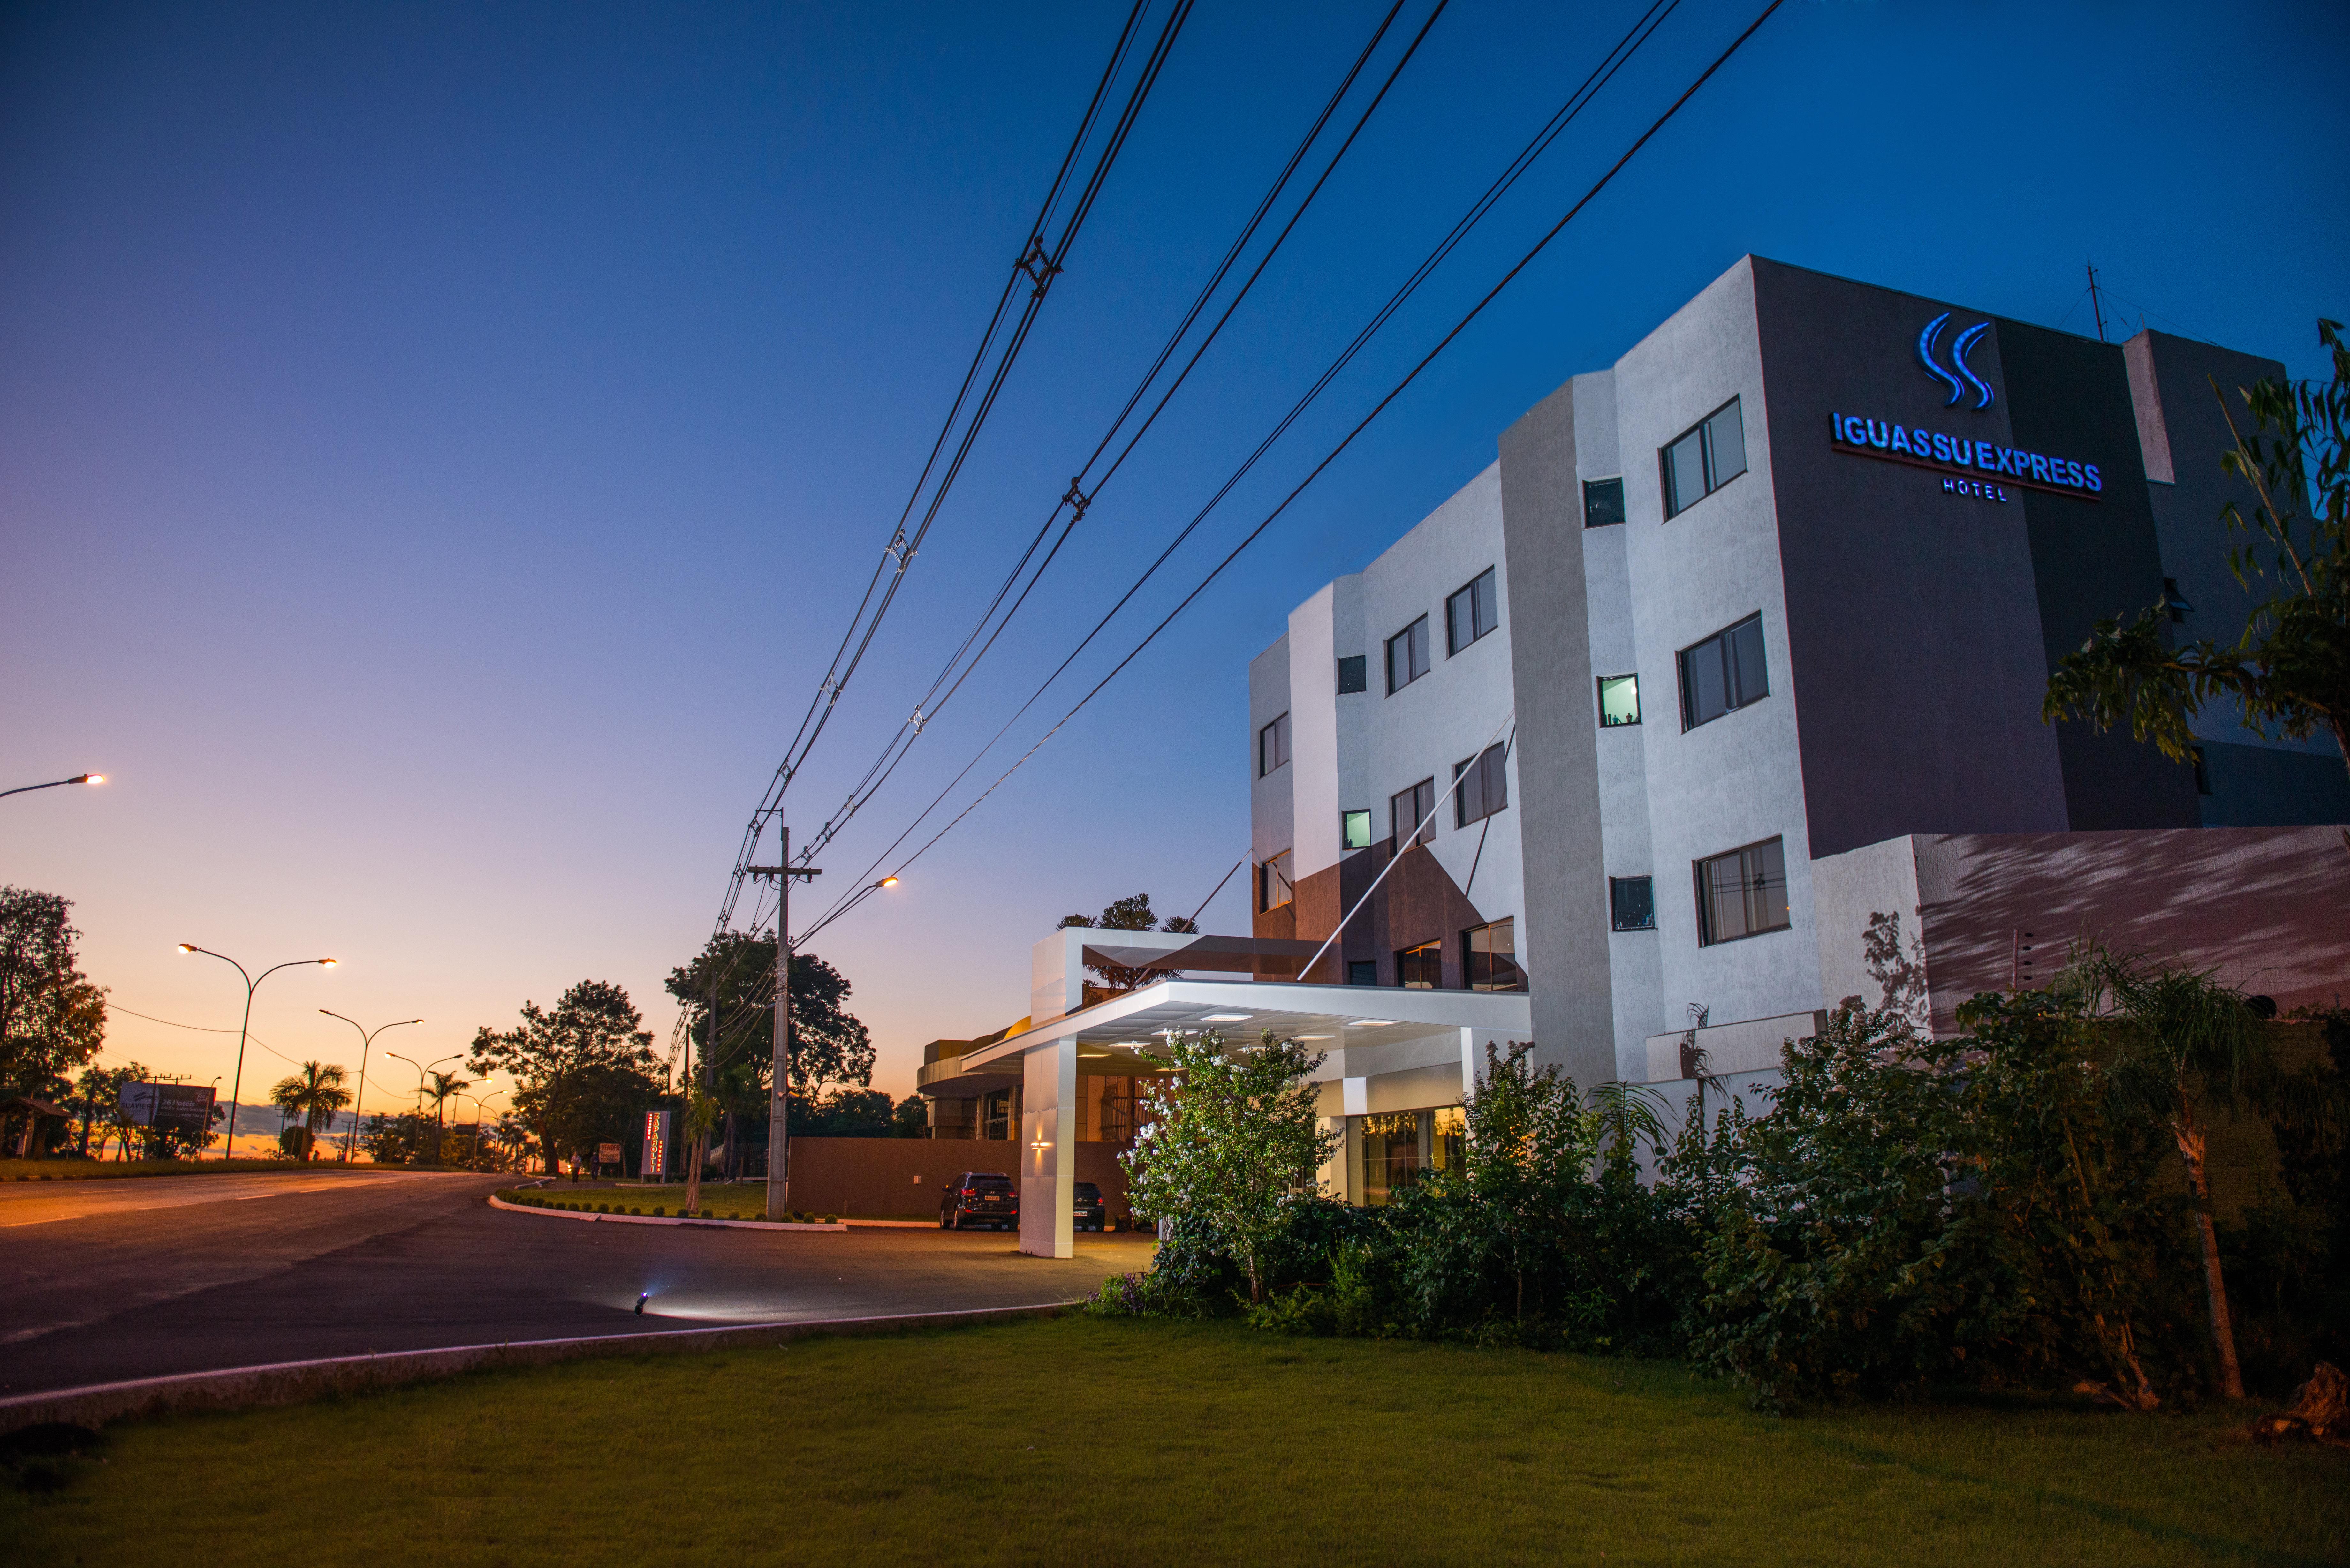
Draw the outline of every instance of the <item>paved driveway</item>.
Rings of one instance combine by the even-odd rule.
[[[484,1199],[504,1179],[456,1174],[366,1172],[142,1179],[0,1187],[0,1394],[11,1395],[128,1378],[321,1356],[726,1324],[845,1317],[1050,1303],[1089,1292],[1109,1272],[1144,1267],[1151,1242],[1118,1234],[1080,1238],[1076,1260],[1055,1262],[1019,1255],[1010,1235],[911,1230],[770,1232],[591,1223],[491,1210]],[[644,1317],[631,1314],[639,1291],[654,1293]]]

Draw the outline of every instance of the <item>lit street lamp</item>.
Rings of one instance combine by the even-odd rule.
[[[247,997],[241,1030],[235,1076],[233,1080],[232,1103],[223,1159],[233,1158],[235,1126],[241,1086],[242,1065],[248,1031],[253,995],[261,981],[280,969],[312,964],[333,967],[339,961],[330,957],[306,961],[289,961],[265,971],[257,977],[252,976],[235,961],[226,956],[183,941],[177,945],[183,953],[212,956],[231,963],[246,981]]]
[[[100,784],[106,782],[106,775],[99,774],[86,774],[75,777],[0,791],[0,796],[8,795],[70,784]]]
[[[373,1036],[390,1028],[422,1023],[421,1018],[390,1023],[369,1031],[344,1015],[321,1008],[320,1013],[352,1023],[362,1033],[363,1044],[362,1062],[358,1090],[352,1103],[352,1126],[347,1137],[343,1163],[348,1163],[353,1157],[357,1128],[359,1123],[366,1080],[368,1054]]]

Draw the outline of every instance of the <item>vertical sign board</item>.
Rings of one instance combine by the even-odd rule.
[[[647,1180],[666,1180],[671,1110],[660,1109],[647,1112],[645,1120],[640,1179]]]

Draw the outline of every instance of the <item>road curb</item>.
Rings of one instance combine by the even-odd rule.
[[[492,1207],[508,1211],[577,1220],[677,1227],[738,1229],[768,1231],[845,1231],[849,1228],[847,1221],[818,1222],[712,1220],[596,1213],[516,1204],[504,1201],[494,1193],[488,1197]]]
[[[691,1353],[784,1344],[805,1338],[885,1334],[1054,1317],[1076,1303],[1066,1301],[1025,1306],[755,1324],[479,1345],[279,1363],[88,1386],[0,1399],[0,1435],[46,1422],[62,1422],[94,1428],[111,1421],[190,1411],[227,1410],[305,1402],[332,1396],[370,1392],[480,1370],[530,1366],[598,1356]]]

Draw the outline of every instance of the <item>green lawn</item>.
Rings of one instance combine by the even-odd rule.
[[[108,1459],[53,1498],[0,1494],[0,1535],[17,1562],[112,1563],[187,1554],[217,1563],[2175,1563],[2339,1562],[2350,1532],[2350,1455],[2258,1449],[2235,1438],[2248,1411],[2158,1417],[1974,1407],[1873,1407],[1782,1421],[1750,1413],[1736,1391],[1671,1366],[1396,1343],[1286,1340],[1236,1327],[1064,1320],[499,1373],[309,1407],[163,1420],[120,1428]]]

